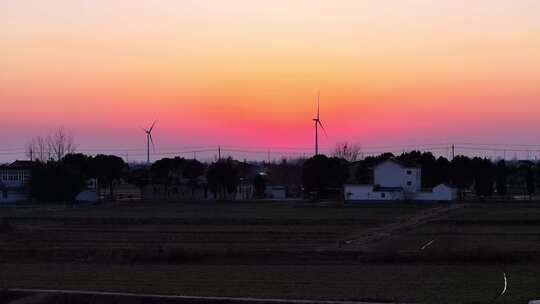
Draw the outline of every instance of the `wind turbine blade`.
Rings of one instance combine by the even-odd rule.
[[[326,137],[328,137],[328,135],[321,121],[319,120],[317,120],[318,123],[325,134]]]
[[[155,154],[155,146],[153,140],[153,138],[150,132],[149,134],[149,138],[152,145],[153,151]]]
[[[149,132],[153,132],[152,131],[156,123],[156,120],[155,120],[152,125],[150,129],[149,128]]]

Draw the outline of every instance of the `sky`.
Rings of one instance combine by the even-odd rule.
[[[393,0],[366,1],[278,0],[197,1],[57,0],[49,1],[7,0],[0,3],[0,162],[24,157],[20,151],[34,136],[47,135],[60,126],[70,131],[81,151],[115,150],[132,151],[133,158],[142,158],[147,138],[141,129],[157,120],[154,136],[157,154],[219,145],[246,149],[299,151],[312,154],[314,142],[313,120],[320,90],[321,118],[329,135],[319,138],[323,151],[329,151],[337,142],[348,141],[366,147],[416,145],[451,142],[540,144],[540,1],[458,0],[453,1]]]

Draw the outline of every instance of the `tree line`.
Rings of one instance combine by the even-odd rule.
[[[29,185],[31,197],[37,201],[73,201],[79,192],[84,190],[89,179],[96,179],[102,193],[109,199],[114,199],[117,185],[122,181],[136,186],[141,190],[150,185],[161,185],[167,193],[179,185],[186,187],[194,193],[203,187],[213,194],[214,199],[232,199],[240,186],[252,186],[254,198],[264,198],[266,185],[278,185],[287,187],[291,196],[316,199],[325,198],[338,198],[342,196],[342,187],[346,183],[369,184],[373,182],[372,169],[379,162],[392,158],[422,167],[422,188],[432,188],[442,183],[446,183],[459,189],[461,193],[470,193],[480,197],[519,195],[532,195],[540,185],[540,166],[537,162],[527,161],[493,161],[486,158],[458,156],[451,160],[443,157],[436,157],[430,152],[413,151],[397,155],[389,153],[362,158],[353,146],[342,144],[338,145],[333,156],[318,155],[307,159],[286,159],[276,162],[249,162],[226,158],[210,163],[203,163],[197,160],[177,157],[160,159],[149,166],[126,164],[122,158],[112,155],[101,155],[91,156],[73,152],[74,145],[68,136],[61,136],[63,132],[57,132],[56,141],[57,148],[50,151],[60,151],[55,157],[50,157],[45,161],[35,158]]]

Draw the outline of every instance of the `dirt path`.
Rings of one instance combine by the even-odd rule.
[[[464,204],[455,204],[440,206],[423,210],[415,214],[401,218],[396,222],[366,230],[361,231],[357,233],[353,233],[345,238],[341,239],[334,245],[320,249],[321,251],[328,250],[334,250],[338,249],[343,250],[362,250],[373,243],[381,241],[418,227],[425,224],[430,221],[442,219],[462,212],[466,205]]]

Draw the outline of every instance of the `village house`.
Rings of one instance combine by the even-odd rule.
[[[420,167],[404,163],[395,159],[388,159],[374,166],[373,171],[373,184],[348,184],[344,185],[344,190],[345,200],[350,202],[373,201],[394,201],[398,200],[421,201],[451,201],[457,199],[457,190],[445,184],[441,184],[431,189],[422,189],[422,172]]]
[[[7,165],[0,165],[0,203],[11,203],[28,200],[28,184],[30,179],[33,162],[29,161],[16,161]]]

